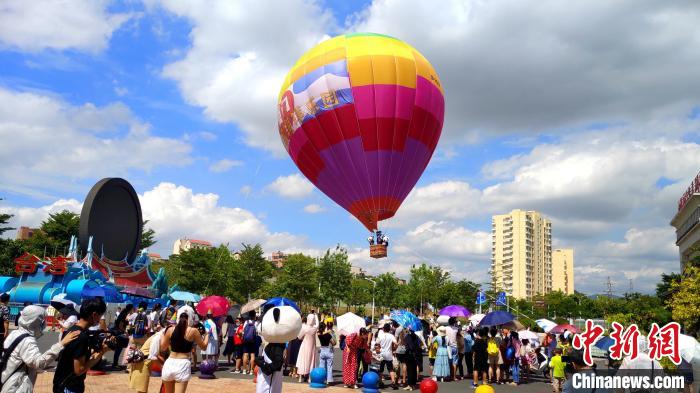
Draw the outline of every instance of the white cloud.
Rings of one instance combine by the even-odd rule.
[[[198,135],[201,139],[209,142],[218,140],[217,139],[217,135],[211,132],[206,131],[202,131],[198,133]]]
[[[185,237],[207,240],[215,244],[229,244],[230,249],[239,249],[242,243],[261,243],[265,250],[281,250],[287,252],[298,250],[313,251],[316,256],[319,252],[306,244],[306,238],[286,232],[270,232],[265,224],[250,211],[240,208],[219,205],[219,195],[211,193],[194,193],[192,189],[165,182],[139,195],[144,220],[149,220],[148,227],[155,230],[158,243],[153,247],[153,251],[166,255],[171,254],[173,242],[178,238]],[[13,227],[25,226],[36,227],[47,218],[49,213],[54,213],[66,209],[79,214],[83,204],[75,199],[61,199],[51,204],[35,208],[27,207],[0,206],[0,212],[16,215],[10,222]],[[5,232],[6,236],[13,237],[14,233]]]
[[[247,198],[252,192],[253,191],[252,186],[248,185],[245,185],[240,188],[239,192]]]
[[[209,166],[209,170],[213,172],[218,173],[226,172],[235,167],[243,165],[243,162],[237,160],[225,159],[217,161]]]
[[[481,137],[508,132],[538,132],[601,122],[615,122],[645,119],[669,108],[688,110],[696,104],[700,81],[695,77],[700,64],[700,52],[692,49],[700,43],[700,13],[696,2],[650,2],[642,4],[633,0],[613,2],[589,1],[575,3],[550,1],[522,2],[515,0],[494,2],[451,0],[441,2],[439,7],[427,1],[379,0],[355,17],[350,29],[388,34],[403,40],[417,48],[436,68],[446,92],[446,122],[441,145],[456,141],[471,142],[476,134]]]
[[[284,198],[295,199],[302,199],[312,194],[313,186],[306,178],[299,174],[293,174],[286,176],[281,176],[274,180],[273,182],[266,186],[266,189],[271,191],[279,195]]]
[[[5,206],[0,206],[0,213],[10,214],[14,216],[8,221],[8,226],[15,228],[22,226],[26,226],[31,228],[35,228],[40,226],[42,222],[46,220],[50,214],[57,213],[66,210],[80,214],[82,207],[82,203],[74,199],[60,199],[50,204],[35,208],[27,207]],[[12,230],[3,234],[4,237],[10,238],[14,238],[15,234]]]
[[[408,232],[396,251],[406,251],[428,256],[430,258],[444,258],[459,259],[473,257],[489,259],[491,250],[491,240],[489,232],[479,231],[474,231],[443,221],[429,221]]]
[[[397,213],[395,217],[386,222],[386,227],[397,227],[402,228],[411,227],[430,219],[445,220],[456,220],[482,213],[480,204],[481,191],[473,188],[466,182],[455,180],[448,180],[429,184],[430,185],[415,188],[408,196]]]
[[[144,193],[140,198],[144,219],[149,219],[149,226],[156,231],[158,241],[157,248],[169,255],[173,243],[177,238],[186,237],[207,240],[217,244],[228,243],[230,248],[235,249],[239,248],[241,243],[261,243],[265,250],[286,250],[291,247],[304,247],[306,238],[285,232],[270,232],[265,224],[250,211],[240,208],[219,205],[219,195],[211,193],[195,193],[189,188],[169,183],[162,183],[151,190]]]
[[[9,191],[33,195],[43,195],[44,190],[56,191],[65,190],[70,180],[119,176],[126,176],[131,169],[149,171],[160,166],[182,166],[191,162],[190,145],[179,140],[151,135],[150,125],[135,118],[127,106],[121,103],[115,103],[100,107],[87,103],[81,106],[75,106],[51,96],[19,92],[0,88],[0,154],[0,184]]]
[[[68,49],[90,52],[99,52],[105,49],[113,33],[133,16],[125,13],[116,14],[108,12],[109,1],[80,0],[64,1],[38,0],[31,1],[15,0],[5,0],[0,9],[0,45],[7,47],[33,52],[49,49],[63,50]]]
[[[277,134],[276,105],[277,95],[286,73],[300,56],[321,39],[332,24],[332,15],[327,11],[323,11],[315,1],[297,0],[281,2],[269,1],[214,1],[203,7],[189,1],[164,0],[149,2],[152,10],[159,6],[171,13],[188,20],[192,26],[190,34],[192,44],[184,58],[169,64],[163,70],[163,76],[177,82],[180,92],[190,104],[203,107],[205,115],[217,121],[237,123],[243,131],[248,144],[280,153],[284,150]]]
[[[324,212],[328,209],[318,204],[310,204],[305,206],[303,210],[308,213],[312,214],[316,214]]]

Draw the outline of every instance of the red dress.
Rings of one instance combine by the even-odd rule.
[[[357,364],[358,350],[364,346],[365,346],[364,339],[356,333],[354,333],[346,337],[346,348],[343,352],[343,383],[348,386],[352,386],[356,384],[357,380]]]

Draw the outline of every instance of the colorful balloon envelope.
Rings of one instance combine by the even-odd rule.
[[[429,162],[440,137],[444,115],[444,94],[438,76],[429,62],[413,47],[395,38],[377,34],[357,33],[339,36],[323,42],[310,50],[300,58],[285,79],[279,95],[279,132],[285,148],[302,173],[319,189],[354,216],[370,231],[376,230],[379,221],[392,217],[418,180]]]

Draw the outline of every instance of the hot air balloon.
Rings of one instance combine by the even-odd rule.
[[[418,180],[429,162],[440,137],[444,115],[444,93],[439,79],[431,64],[415,49],[397,38],[371,33],[357,33],[338,36],[320,43],[302,56],[286,76],[278,98],[279,115],[278,122],[280,136],[287,151],[301,172],[320,190],[355,217],[371,232],[378,230],[378,223],[393,216]],[[381,234],[377,232],[378,242],[370,247],[372,257],[386,257],[386,247]]]

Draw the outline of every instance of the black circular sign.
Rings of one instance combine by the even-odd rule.
[[[121,178],[104,178],[94,185],[85,199],[80,216],[79,241],[84,256],[87,251],[89,236],[93,237],[92,247],[94,255],[98,258],[102,255],[112,260],[118,261],[126,257],[129,263],[134,261],[140,249],[143,222],[140,204],[137,194],[129,182]]]

